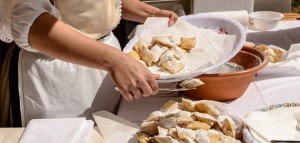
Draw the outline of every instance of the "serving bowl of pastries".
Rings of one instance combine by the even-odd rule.
[[[147,119],[144,120],[139,131],[137,132],[136,136],[139,143],[239,143],[242,138],[242,121],[234,116],[230,114],[228,107],[226,104],[213,101],[204,100],[200,101],[194,101],[187,99],[182,98],[182,102],[180,103],[171,100],[164,105],[159,111],[155,111],[150,114]]]
[[[204,73],[221,65],[233,57],[242,47],[246,37],[245,30],[242,25],[235,21],[230,19],[208,15],[202,15],[200,16],[189,16],[180,18],[173,27],[168,27],[168,18],[148,18],[144,24],[138,26],[134,35],[135,35],[129,42],[123,50],[126,53],[142,63],[145,66],[154,74],[159,74],[161,79],[158,79],[158,83],[167,83],[181,81],[195,77]]]

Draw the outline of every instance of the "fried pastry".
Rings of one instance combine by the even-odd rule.
[[[192,112],[196,111],[195,108],[195,102],[192,101],[184,98],[182,98],[182,103],[184,108],[189,111]]]
[[[139,55],[136,51],[132,51],[128,53],[127,54],[137,60],[141,60],[141,59]]]
[[[232,137],[223,135],[224,134],[220,134],[218,135],[220,140],[224,143],[238,143],[241,142]]]
[[[186,51],[177,46],[173,46],[175,47],[171,47],[173,48],[171,49],[174,53],[175,58],[180,59],[186,54]]]
[[[158,62],[161,56],[167,49],[165,47],[161,47],[157,45],[155,45],[151,48],[151,52],[153,53],[154,58],[153,62],[156,62],[154,63]]]
[[[164,137],[156,136],[153,138],[159,143],[181,143],[177,141],[176,140],[169,136]]]
[[[186,111],[182,111],[178,112],[175,116],[178,117],[190,117],[192,120],[191,115],[192,117],[193,113]]]
[[[186,89],[194,89],[199,86],[204,84],[200,79],[194,78],[193,79],[187,80],[184,81],[179,84],[179,86],[180,86]]]
[[[238,139],[236,134],[240,128],[235,125],[233,120],[227,115],[219,115],[218,110],[210,102],[202,101],[196,101],[196,102],[186,99],[182,98],[182,102],[180,103],[172,100],[163,105],[160,111],[156,111],[151,113],[147,119],[142,123],[141,128],[137,135],[139,143],[241,143]],[[218,117],[217,119],[214,117]]]
[[[197,133],[196,131],[188,129],[177,127],[176,128],[178,134],[178,138],[180,139],[184,139],[187,138],[196,139]]]
[[[172,100],[170,100],[170,101],[163,105],[163,107],[161,109],[162,112],[167,112],[177,110],[179,109],[179,103]]]
[[[169,135],[174,138],[177,138],[178,134],[176,128],[170,128],[168,131],[168,135]]]
[[[220,112],[214,107],[206,103],[203,102],[199,102],[195,104],[196,111],[204,113],[207,113],[213,116],[216,116],[220,114]]]
[[[168,61],[162,64],[162,65],[164,68],[165,69],[171,73],[174,74],[183,69],[185,66],[182,62],[176,59],[172,59],[171,61]]]
[[[186,125],[191,123],[194,122],[193,118],[191,117],[192,115],[193,114],[187,111],[182,111],[178,112],[175,116],[176,116],[176,120],[177,124],[184,124]]]
[[[143,61],[145,61],[148,66],[152,66],[153,64],[154,57],[153,53],[149,50],[147,44],[145,43],[141,40],[134,46],[135,51],[137,51],[137,52]]]
[[[176,119],[176,123],[182,125],[187,125],[195,121],[190,117],[177,117]]]
[[[214,134],[208,133],[208,135],[207,135],[210,141],[210,143],[223,143],[220,139],[219,135],[218,134]]]
[[[195,120],[206,123],[210,125],[212,125],[216,122],[218,121],[212,116],[208,114],[204,113],[197,112],[193,112],[193,116],[197,119]]]
[[[180,38],[173,36],[168,36],[169,40],[176,45],[179,46],[181,41],[180,42]]]
[[[169,48],[172,48],[174,45],[170,40],[168,36],[155,36],[157,37],[153,37],[152,40],[151,44],[156,45],[154,44],[158,43]]]
[[[183,139],[182,139],[184,143],[196,143],[194,140],[188,137]]]
[[[230,136],[234,138],[235,138],[236,133],[235,132],[235,124],[233,120],[228,116],[227,115],[223,115],[224,116],[220,116],[218,119],[218,120],[221,124],[221,126],[222,130],[225,135]]]
[[[198,143],[211,143],[210,138],[209,139],[207,131],[203,130],[199,129],[201,130],[198,130],[196,140]]]
[[[145,122],[141,124],[141,132],[144,133],[149,134],[147,135],[153,136],[158,134],[158,130],[159,122],[155,121],[150,121],[152,122]]]
[[[163,113],[160,111],[155,111],[151,113],[145,121],[148,122],[153,121],[157,121],[162,118],[164,117],[164,113]]]
[[[159,126],[158,127],[158,136],[162,137],[166,137],[168,134],[168,129],[163,128]]]
[[[162,127],[167,129],[172,128],[178,126],[178,125],[176,121],[175,117],[169,117],[167,118],[163,118],[159,120],[159,122]]]
[[[279,62],[282,58],[284,54],[284,52],[278,49],[273,49],[274,53],[275,51],[276,56],[274,58],[275,62]]]
[[[146,43],[145,44],[143,40],[139,40],[134,46],[133,48],[137,53],[141,52],[138,50],[142,49],[143,46],[147,46],[148,47]]]
[[[155,139],[154,137],[151,137],[149,141],[149,143],[158,143]]]
[[[165,52],[165,54],[164,52],[160,58],[159,62],[158,63],[159,66],[166,62],[171,60],[174,59],[174,52],[169,50]]]
[[[181,43],[179,47],[185,50],[190,50],[195,47],[196,43],[196,37],[190,38],[186,38],[182,37],[181,39]]]
[[[269,48],[265,45],[259,45],[255,47],[257,49],[262,52],[263,52]]]
[[[205,130],[209,130],[211,126],[208,124],[202,122],[196,121],[193,122],[187,125],[187,128],[193,130],[197,130],[201,129]]]
[[[136,135],[137,135],[139,143],[149,143],[150,139],[150,136],[146,134],[138,132]]]
[[[175,117],[173,116],[182,110],[170,110],[165,112],[164,111],[164,116],[165,118],[170,117]]]

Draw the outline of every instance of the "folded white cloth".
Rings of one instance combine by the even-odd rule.
[[[63,119],[34,119],[30,121],[25,130],[20,140],[20,143],[74,143],[85,143],[88,141],[89,135],[92,129],[94,124],[92,120],[87,120],[84,118],[65,118]]]
[[[137,141],[135,135],[138,130],[139,130],[139,126],[115,115],[106,111],[98,111],[100,112],[93,113],[93,116],[101,134],[106,142],[104,143],[137,143]]]
[[[266,112],[260,112],[258,111],[247,114],[247,115],[244,119],[244,123],[249,127],[250,131],[250,132],[254,138],[263,143],[265,143],[269,142],[273,140],[299,140],[300,138],[300,133],[298,129],[297,128],[297,124],[299,121],[297,120],[300,112],[300,107],[290,107],[286,108],[280,108],[276,109]]]

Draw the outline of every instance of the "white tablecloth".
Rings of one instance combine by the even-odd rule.
[[[236,115],[240,117],[244,117],[247,113],[252,111],[256,109],[265,107],[269,105],[281,103],[300,102],[300,58],[296,58],[279,66],[268,67],[259,72],[254,81],[252,82],[243,96],[233,101],[228,102],[232,107],[233,111]],[[249,31],[249,36],[252,40],[250,41],[275,45],[279,46],[290,47],[291,44],[300,43],[300,21],[282,21],[277,29],[272,31],[266,32],[259,32]],[[123,100],[120,105],[118,113],[118,116],[122,117],[130,121],[134,122],[138,124],[144,119],[152,112],[159,109],[165,103],[170,100],[181,100],[181,97],[163,97],[160,96],[156,97],[151,97],[143,99],[130,102]],[[300,45],[299,47],[294,49],[300,49]],[[294,65],[298,65],[295,68]]]
[[[276,29],[269,31],[259,32],[261,31],[255,31],[249,30],[247,36],[247,41],[264,44],[271,45],[275,45],[280,47],[286,50],[288,50],[292,44],[300,43],[300,21],[281,21]]]
[[[25,130],[25,128],[0,128],[0,143],[18,143],[22,135]],[[89,137],[89,141],[86,143],[103,143],[104,141],[103,137],[100,135],[99,130],[97,127],[93,127],[95,128],[91,131],[91,133]]]

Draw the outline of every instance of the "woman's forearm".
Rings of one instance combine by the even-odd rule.
[[[40,52],[55,58],[69,62],[86,66],[99,69],[107,70],[109,71],[112,67],[114,61],[113,61],[111,57],[122,57],[123,55],[118,49],[112,48],[107,45],[103,43],[98,42],[83,35],[73,29],[64,23],[52,16],[46,13],[44,13],[36,19],[31,28],[29,34],[29,42],[32,47]]]
[[[123,10],[122,14],[122,18],[128,20],[135,21],[143,23],[146,19],[146,18],[151,16],[155,16],[155,15],[160,9],[142,2],[138,0],[122,0],[122,6]]]
[[[29,36],[29,42],[32,47],[40,52],[58,59],[73,63],[95,68],[109,71],[112,79],[123,95],[125,99],[130,100],[134,98],[139,99],[151,95],[157,94],[158,88],[157,84],[155,80],[158,76],[154,75],[138,61],[123,53],[122,52],[103,43],[98,42],[83,35],[73,29],[64,23],[52,16],[46,13],[44,13],[36,19],[30,29]]]

